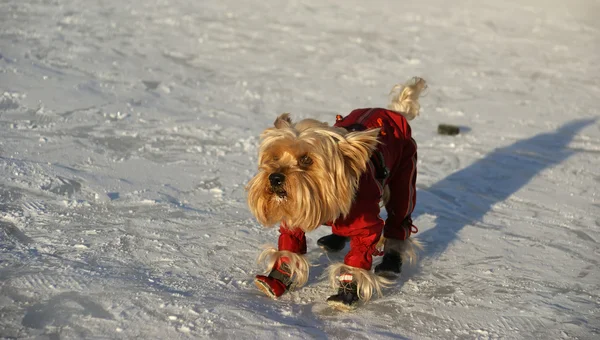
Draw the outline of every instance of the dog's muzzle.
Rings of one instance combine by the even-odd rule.
[[[272,173],[269,177],[269,181],[271,186],[271,190],[276,194],[281,197],[283,197],[286,195],[286,191],[283,189],[283,185],[285,180],[285,175],[284,175],[280,173]]]

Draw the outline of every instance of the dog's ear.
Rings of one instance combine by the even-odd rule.
[[[291,127],[292,123],[289,113],[284,113],[277,117],[277,118],[274,123],[275,128],[279,129],[283,128],[287,128]]]
[[[376,148],[379,142],[377,138],[379,133],[379,129],[372,129],[358,132],[351,132],[345,135],[343,140],[338,143],[340,150],[344,156],[346,162],[357,175],[362,174],[366,169],[367,163],[370,158],[372,153]]]

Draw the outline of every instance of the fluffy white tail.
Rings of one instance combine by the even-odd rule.
[[[404,84],[398,84],[393,87],[390,93],[391,101],[388,108],[401,114],[409,121],[419,115],[420,105],[418,99],[420,95],[427,87],[426,81],[419,77],[414,77]]]

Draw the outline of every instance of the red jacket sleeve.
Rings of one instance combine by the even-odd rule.
[[[300,254],[306,254],[307,250],[306,238],[304,231],[299,228],[289,228],[282,223],[280,227],[280,234],[278,242],[278,249]]]

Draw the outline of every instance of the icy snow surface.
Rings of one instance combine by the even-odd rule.
[[[420,1],[377,1],[89,0],[4,0],[0,2],[0,336],[10,338],[55,339],[104,338],[174,339],[179,338],[241,339],[318,338],[353,339],[411,338],[420,339],[490,338],[589,339],[600,337],[600,121],[600,4],[594,0]],[[323,301],[334,291],[320,278],[328,264],[342,259],[343,254],[325,255],[314,242],[329,231],[326,226],[309,235],[309,258],[313,265],[308,286],[274,302],[258,293],[252,283],[261,244],[276,242],[277,230],[259,227],[246,207],[244,185],[256,171],[258,134],[282,112],[330,121],[356,107],[386,106],[388,89],[415,74],[430,81],[421,116],[412,123],[420,151],[416,221],[427,247],[416,267],[406,268],[401,279],[380,298],[349,314],[334,312]],[[464,132],[455,138],[435,134],[438,123],[460,124]]]

